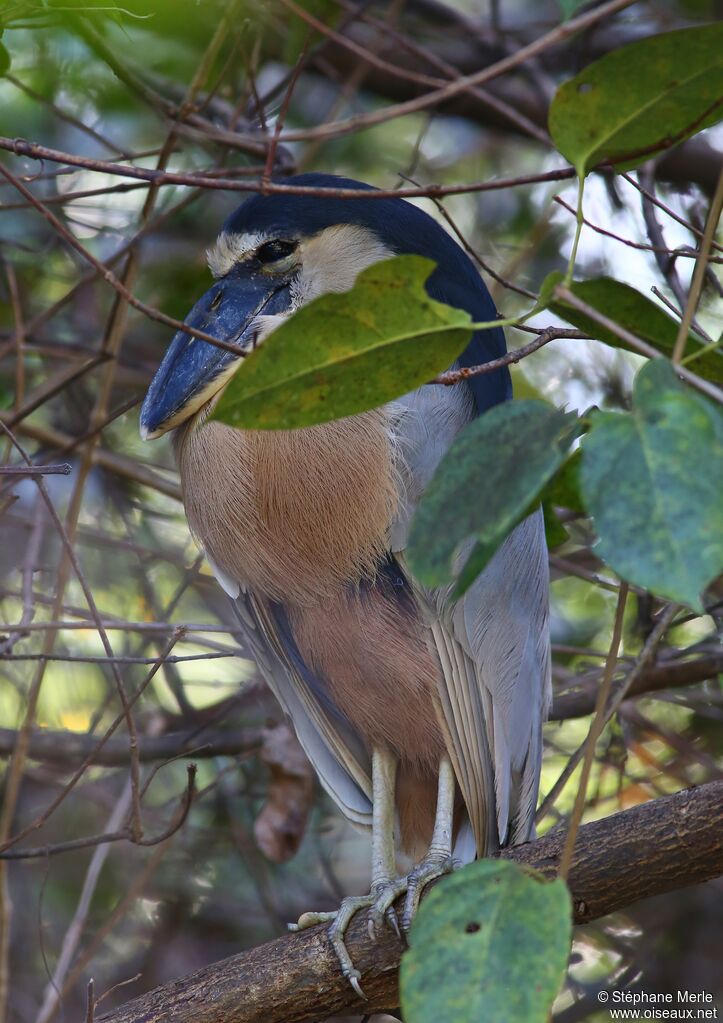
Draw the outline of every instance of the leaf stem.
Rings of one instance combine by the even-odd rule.
[[[572,282],[574,269],[580,238],[584,224],[583,201],[585,177],[578,173],[578,188],[576,212],[576,229],[564,282],[565,286],[569,287]]]

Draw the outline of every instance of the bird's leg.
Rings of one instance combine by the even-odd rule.
[[[354,967],[344,940],[345,933],[353,916],[361,909],[373,907],[390,892],[396,890],[395,886],[397,882],[392,880],[396,871],[394,830],[395,814],[395,789],[397,760],[387,749],[375,748],[372,755],[372,783],[373,795],[372,818],[372,856],[371,889],[368,895],[347,897],[343,899],[338,911],[327,913],[304,913],[296,924],[289,927],[293,930],[298,930],[324,922],[331,922],[329,936],[344,975],[361,998],[365,997],[359,984],[360,974]],[[386,918],[395,931],[400,932],[392,905],[397,894],[393,894],[380,915],[380,919]]]
[[[407,875],[385,886],[370,913],[370,927],[377,926],[398,896],[406,892],[405,904],[402,916],[402,930],[408,931],[418,907],[423,890],[429,882],[452,871],[453,867],[452,852],[452,838],[455,790],[455,776],[449,759],[445,756],[440,761],[435,821],[431,843],[422,861]]]
[[[453,871],[452,846],[452,839],[455,793],[455,776],[449,759],[445,756],[441,759],[439,769],[436,813],[432,839],[425,858],[409,873],[405,904],[402,916],[402,929],[407,932],[419,905],[420,899],[425,887],[433,880]]]

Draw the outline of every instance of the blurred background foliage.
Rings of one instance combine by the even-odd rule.
[[[103,1008],[279,933],[304,910],[330,908],[367,883],[367,840],[345,825],[316,783],[250,661],[239,657],[225,600],[197,553],[184,521],[169,441],[145,446],[137,434],[137,404],[170,338],[170,328],[127,306],[8,179],[0,182],[0,390],[2,420],[35,462],[71,463],[71,474],[45,477],[49,498],[63,522],[112,644],[127,691],[135,694],[172,640],[172,656],[151,679],[133,712],[141,743],[169,737],[171,745],[142,762],[144,841],[84,842],[106,832],[124,831],[131,802],[124,722],[108,744],[117,759],[88,766],[57,808],[48,813],[97,739],[120,713],[117,687],[78,575],[67,567],[62,539],[33,480],[0,479],[0,736],[4,765],[24,720],[35,728],[16,802],[4,813],[2,839],[31,829],[12,849],[41,850],[28,858],[2,861],[0,987],[6,1020],[80,1019],[90,975]],[[428,89],[408,73],[444,78],[478,69],[561,22],[556,3],[413,0],[306,0],[302,10],[379,57],[375,65],[307,23],[292,2],[177,0],[6,2],[0,7],[1,134],[88,158],[86,168],[3,153],[2,162],[93,256],[112,268],[144,303],[180,319],[209,282],[203,252],[242,196],[225,190],[131,181],[92,166],[96,160],[248,181],[259,180],[279,114],[298,137],[275,148],[275,171],[317,169],[356,177],[386,188],[535,176],[563,165],[545,139],[545,109],[558,83],[624,40],[721,16],[717,0],[640,4],[490,84],[492,106],[474,96],[327,139],[302,134],[318,125],[375,110]],[[657,659],[679,665],[709,659],[685,687],[661,689],[627,701],[601,739],[585,812],[588,820],[722,774],[722,706],[714,600],[709,615],[681,613]],[[708,990],[721,998],[721,886],[712,883],[659,898],[578,930],[569,978],[553,1017],[561,1023],[606,1019],[595,998],[601,985],[641,983],[649,990]],[[613,236],[585,229],[578,256],[579,275],[607,273],[678,306],[694,263],[625,244],[651,245],[650,213],[634,183],[651,190],[679,220],[656,208],[668,249],[694,248],[707,208],[722,135],[714,130],[633,178],[592,175],[586,194],[586,216]],[[501,313],[525,310],[547,272],[565,267],[575,219],[553,196],[574,204],[574,182],[561,179],[448,196],[443,202],[413,200],[460,233],[479,258]],[[566,540],[551,552],[555,693],[594,692],[610,637],[618,583],[596,560],[590,523],[561,508]],[[563,408],[627,408],[637,358],[594,342],[556,341],[514,370],[517,395],[541,394]],[[588,731],[590,717],[550,721],[542,780],[543,799]],[[623,668],[638,654],[661,604],[637,591],[627,603]],[[714,339],[721,333],[721,289],[712,279],[703,292],[698,325]],[[576,792],[576,772],[539,820],[542,832],[564,820]],[[195,799],[179,827],[187,778],[182,750],[196,750]],[[5,435],[1,463],[22,461]],[[51,735],[50,748],[32,747],[38,729]],[[525,117],[528,127],[513,122],[500,103]],[[510,346],[524,344],[530,335],[511,330]]]

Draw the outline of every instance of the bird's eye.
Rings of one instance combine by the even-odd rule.
[[[276,263],[285,259],[293,253],[297,247],[297,243],[293,241],[279,240],[272,240],[262,244],[256,249],[255,256],[259,262],[266,265]]]

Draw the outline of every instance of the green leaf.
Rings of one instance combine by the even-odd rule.
[[[400,977],[401,1007],[407,1023],[547,1023],[550,1009],[564,978],[571,943],[571,907],[568,889],[560,879],[550,882],[509,861],[484,858],[440,881],[425,899],[410,931],[410,949],[402,958]]]
[[[586,4],[590,0],[558,0],[558,4],[564,21],[569,20],[578,9]]]
[[[9,70],[11,66],[11,58],[9,53],[4,44],[0,42],[0,77],[4,76]]]
[[[431,586],[447,584],[452,576],[452,564],[456,550],[467,537],[474,536],[478,541],[458,581],[458,594],[476,577],[511,530],[528,512],[542,489],[565,458],[568,447],[581,428],[575,413],[563,413],[544,401],[529,399],[509,402],[496,406],[465,428],[452,445],[433,478],[419,505],[412,524],[406,555],[414,572],[423,583]]]
[[[323,295],[300,309],[268,337],[242,364],[228,385],[212,417],[243,429],[287,429],[303,427],[354,414],[381,405],[423,384],[448,367],[466,347],[471,335],[469,313],[432,300],[423,287],[435,265],[430,259],[406,255],[376,263],[360,274],[352,290],[344,293]]]
[[[282,52],[284,62],[288,64],[294,64],[305,50],[324,39],[323,34],[291,10],[287,8],[284,13],[285,33],[285,39]],[[334,0],[304,0],[299,5],[310,15],[326,26],[333,29],[339,21],[342,12]]]
[[[595,551],[620,575],[633,583],[701,610],[700,593],[723,569],[723,415],[720,409],[680,383],[671,365],[663,360],[652,360],[641,369],[635,381],[632,413],[595,413],[590,432],[582,447],[581,488],[586,508],[593,517],[599,543]]]
[[[665,355],[672,355],[678,331],[678,323],[663,310],[661,306],[627,284],[608,277],[602,277],[589,280],[572,282],[569,289],[574,295]],[[613,346],[635,351],[633,347],[590,317],[561,300],[550,296],[549,309],[593,337]],[[715,383],[723,384],[723,351],[714,349],[697,359],[694,368],[696,373]],[[691,355],[703,349],[706,343],[689,331],[685,355]]]
[[[553,505],[548,501],[543,499],[542,504],[546,543],[549,551],[552,551],[559,547],[569,539],[568,532],[558,518]]]
[[[579,483],[579,475],[581,460],[581,452],[579,448],[571,453],[543,490],[540,498],[543,509],[547,546],[551,551],[569,539],[567,530],[556,515],[555,508],[560,507],[581,515],[585,514]]]
[[[581,178],[602,161],[624,168],[637,166],[664,150],[720,120],[723,115],[723,23],[688,28],[649,37],[608,53],[558,89],[550,108],[549,130],[556,147],[575,167]]]
[[[568,456],[559,470],[545,488],[542,495],[543,500],[547,500],[554,505],[560,506],[579,514],[584,514],[585,510],[580,491],[581,450],[579,448]]]

